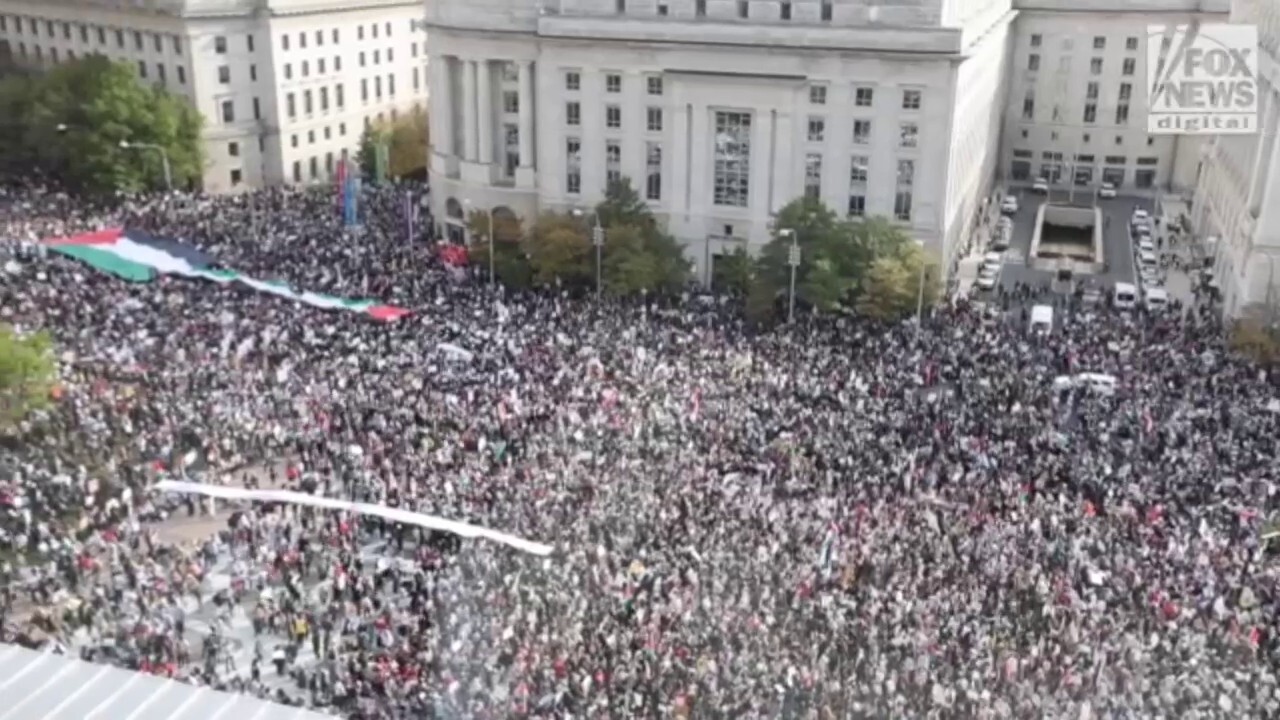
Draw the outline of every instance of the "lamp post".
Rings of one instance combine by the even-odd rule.
[[[596,278],[595,278],[597,301],[599,302],[602,296],[602,253],[605,241],[605,232],[602,226],[598,213],[593,211],[592,213],[591,242],[595,249]],[[575,208],[572,213],[575,217],[582,218],[586,215],[584,210]]]
[[[489,268],[489,284],[493,285],[495,281],[495,260],[494,237],[494,227],[492,209],[485,209],[481,211],[486,219]],[[470,199],[464,199],[464,205],[470,208],[473,204]]]
[[[171,169],[168,155],[166,149],[162,146],[155,144],[147,143],[131,142],[127,140],[120,140],[119,147],[123,149],[131,149],[152,150],[157,151],[160,155],[162,163],[162,168],[166,189],[172,191],[173,187]],[[64,126],[59,126],[60,130]]]
[[[797,269],[801,261],[801,252],[797,243],[794,229],[785,228],[778,231],[779,237],[785,237],[790,239],[787,261],[789,268],[788,318],[788,324],[792,324],[794,320]]]
[[[919,336],[923,323],[924,291],[927,267],[927,258],[925,254],[923,241],[917,241],[921,251],[920,270],[918,280],[917,311],[917,316],[916,335]]]

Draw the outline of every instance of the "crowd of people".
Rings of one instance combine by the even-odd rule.
[[[405,237],[400,189],[366,189],[360,235],[344,232],[331,194],[279,189],[229,197],[174,195],[119,198],[98,204],[28,188],[0,196],[5,271],[0,282],[0,322],[54,335],[61,376],[56,401],[15,428],[0,454],[0,534],[8,625],[43,607],[46,632],[86,657],[362,718],[822,718],[1224,718],[1280,716],[1276,571],[1260,535],[1276,507],[1280,429],[1275,377],[1233,355],[1210,312],[1120,315],[1103,309],[1061,314],[1052,335],[1032,338],[1013,316],[954,303],[936,309],[919,327],[800,315],[791,327],[755,328],[728,304],[687,297],[625,302],[546,291],[515,295],[455,276],[440,264],[434,243]],[[314,308],[241,287],[173,277],[129,284],[42,249],[39,240],[123,223],[198,246],[228,268],[331,295],[374,298],[412,311],[393,323]],[[205,502],[155,493],[153,482],[182,474],[221,485],[270,484],[467,521],[555,546],[549,557],[367,518],[280,505],[234,505],[223,528],[198,543],[164,542],[163,523],[206,511]],[[261,646],[247,666],[219,649],[234,619],[249,617]],[[217,618],[196,648],[186,615],[212,603]],[[1083,372],[1114,377],[1114,388],[1058,381]]]

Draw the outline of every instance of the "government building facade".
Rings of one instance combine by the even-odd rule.
[[[447,234],[461,238],[469,211],[532,217],[542,210],[590,210],[611,181],[627,178],[674,235],[683,241],[701,279],[708,279],[716,257],[762,245],[771,237],[771,217],[784,205],[806,194],[849,216],[884,216],[900,224],[947,265],[969,237],[996,179],[1014,10],[1006,0],[548,0],[434,0],[426,5],[431,90],[432,208]]]

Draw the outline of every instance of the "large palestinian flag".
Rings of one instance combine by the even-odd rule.
[[[369,300],[340,298],[313,292],[296,290],[279,281],[264,281],[244,276],[234,271],[216,268],[217,261],[193,246],[173,240],[158,237],[136,230],[109,229],[75,236],[45,241],[50,250],[79,260],[99,270],[133,282],[149,282],[162,273],[202,279],[223,284],[238,283],[259,291],[324,309],[343,310],[365,314],[377,320],[390,321],[408,314],[408,310]]]

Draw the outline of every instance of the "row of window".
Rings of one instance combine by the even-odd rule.
[[[131,37],[133,49],[143,52],[149,44],[157,53],[163,53],[167,37],[174,54],[182,54],[182,39],[178,36],[94,25],[50,20],[42,20],[26,17],[0,15],[0,33],[12,32],[17,36],[29,35],[34,38],[56,39],[60,36],[64,40],[70,41],[77,35],[81,43],[88,44],[94,41],[99,45],[107,46],[112,39],[118,49],[125,49]]]
[[[646,167],[645,171],[644,196],[647,201],[660,201],[662,197],[662,145],[658,142],[652,141],[645,144]],[[580,152],[581,148],[581,139],[569,136],[566,140],[566,149],[568,160],[566,168],[566,193],[575,195],[581,193],[582,182]],[[607,184],[613,184],[622,180],[621,143],[617,140],[606,140],[605,145],[605,175]]]
[[[1128,164],[1128,156],[1111,155],[1102,157],[1104,165],[1123,166]],[[1143,156],[1135,159],[1135,164],[1139,166],[1155,166],[1159,164],[1159,158],[1152,156]],[[1059,162],[1063,161],[1064,153],[1053,151],[1042,151],[1041,160]],[[1096,157],[1092,154],[1075,154],[1075,163],[1091,164],[1096,162]],[[1024,149],[1013,149],[1013,157],[1021,159],[1034,159],[1034,152]]]
[[[1093,138],[1091,133],[1083,133],[1081,137],[1081,144],[1086,145],[1090,144]],[[1060,138],[1060,133],[1056,130],[1050,131],[1050,138],[1051,142],[1058,142]],[[1124,144],[1125,136],[1118,134],[1114,136],[1114,145],[1120,145]],[[1029,135],[1029,128],[1021,128],[1020,133],[1021,139],[1028,139]],[[1148,136],[1145,144],[1149,147],[1154,146],[1155,142],[1155,137]]]
[[[619,73],[605,73],[605,89],[607,93],[618,94],[622,92],[623,76]],[[581,90],[581,70],[567,70],[564,74],[566,91],[576,92]],[[664,87],[662,76],[650,75],[645,77],[647,95],[662,96]]]
[[[1139,36],[1128,36],[1125,40],[1125,52],[1135,52],[1139,50]],[[1094,50],[1105,50],[1107,46],[1107,38],[1103,36],[1092,36],[1092,46]],[[1029,45],[1033,48],[1040,48],[1043,44],[1043,35],[1038,33],[1029,35]],[[1062,50],[1067,51],[1074,50],[1075,36],[1069,36],[1062,39]],[[1161,46],[1167,48],[1170,40],[1164,39]]]
[[[392,22],[386,21],[380,25],[376,22],[363,25],[356,25],[356,41],[362,41],[366,39],[366,26],[368,30],[368,37],[377,40],[380,36],[380,27],[382,37],[392,37]],[[316,30],[310,33],[306,31],[300,31],[296,33],[297,47],[305,50],[308,46],[308,37],[312,38],[316,47],[324,46],[326,36],[323,30]],[[287,51],[291,49],[291,38],[296,37],[288,33],[281,33],[280,38],[281,49]],[[332,28],[329,34],[332,44],[337,45],[342,41],[339,28]],[[412,21],[410,21],[412,30]]]
[[[77,56],[74,50],[66,50],[63,56],[56,47],[49,48],[47,56],[40,45],[32,45],[30,51],[25,43],[19,42],[17,46],[17,58],[22,61],[31,60],[40,64],[48,63],[56,65],[64,61],[71,62],[76,60]],[[137,65],[139,76],[144,79],[150,79],[152,68],[154,68],[155,75],[154,80],[162,85],[168,84],[168,73],[166,64],[162,62],[156,62],[150,66],[146,61],[138,60]],[[187,81],[185,67],[181,65],[173,65],[177,84],[185,85]],[[87,56],[98,53],[86,53]]]
[[[793,19],[793,3],[789,0],[782,0],[778,5],[778,13],[776,17],[770,16],[757,19],[778,19],[789,21]],[[751,0],[736,0],[736,14],[739,19],[751,19]],[[820,4],[820,17],[822,21],[827,22],[831,21],[833,16],[833,3],[829,0],[823,0]],[[696,17],[707,17],[707,0],[694,0],[694,12]],[[655,11],[658,16],[670,16],[670,3],[660,0],[655,7]],[[627,0],[615,0],[615,9],[618,14],[626,14],[628,10]],[[772,5],[761,3],[756,5],[757,10]]]
[[[922,91],[917,89],[903,89],[901,97],[900,109],[910,111],[920,111],[922,104]],[[864,86],[855,87],[854,98],[854,106],[859,107],[872,107],[875,99],[875,88]],[[827,105],[828,86],[824,84],[816,84],[809,87],[809,103],[816,105]]]
[[[335,109],[342,110],[345,106],[344,84],[335,84],[332,89],[332,96],[328,87],[286,93],[286,115],[291,120],[296,119],[298,112],[298,97],[301,97],[302,114],[309,116],[317,111],[324,113],[329,111],[331,96]],[[396,94],[395,74],[389,74],[384,77],[378,75],[372,78],[372,98],[380,102],[384,96],[384,87],[388,98],[394,98]],[[360,83],[361,101],[367,103],[371,99],[370,86],[370,78],[361,78]],[[422,87],[420,68],[415,67],[412,72],[414,93],[420,92]]]
[[[898,125],[899,131],[897,147],[904,148],[918,148],[920,130],[919,124],[913,121],[900,121]],[[825,142],[827,136],[825,118],[815,116],[808,119],[806,138],[810,143],[820,143]],[[872,138],[872,121],[868,119],[854,119],[853,124],[853,145],[869,145]]]
[[[1125,76],[1133,76],[1136,72],[1136,58],[1127,57],[1122,60],[1121,74]],[[1093,56],[1090,60],[1090,74],[1095,76],[1102,75],[1104,67],[1104,58]],[[1041,55],[1033,53],[1028,55],[1027,70],[1032,72],[1041,70]],[[1071,55],[1061,55],[1059,59],[1059,71],[1066,71],[1070,69],[1073,59]]]
[[[1090,166],[1086,167],[1064,168],[1063,163],[1048,162],[1040,164],[1038,177],[1052,183],[1060,182],[1065,172],[1069,169],[1073,176],[1073,184],[1078,187],[1088,187],[1093,185],[1097,168]],[[1100,182],[1108,183],[1117,188],[1124,187],[1129,174],[1125,167],[1101,167]],[[1133,186],[1139,189],[1150,189],[1156,185],[1157,170],[1147,168],[1133,170]],[[1013,160],[1011,166],[1011,179],[1015,181],[1031,181],[1032,163],[1026,160]]]
[[[866,215],[870,157],[861,155],[851,156],[849,191],[846,212],[850,217],[862,217]],[[893,216],[895,220],[906,222],[911,220],[914,178],[916,171],[916,160],[901,158],[897,160]],[[822,189],[823,153],[808,153],[805,158],[804,195],[813,199],[822,199]]]
[[[1115,125],[1127,125],[1130,114],[1130,101],[1132,97],[1133,87],[1132,83],[1124,82],[1119,85],[1115,110]],[[1097,123],[1098,102],[1100,91],[1098,82],[1090,81],[1086,87],[1086,102],[1083,109],[1082,121],[1087,124]],[[1022,120],[1035,121],[1036,95],[1034,88],[1029,88],[1023,102],[1022,113]],[[1061,106],[1056,104],[1052,106],[1051,122],[1063,122]]]

